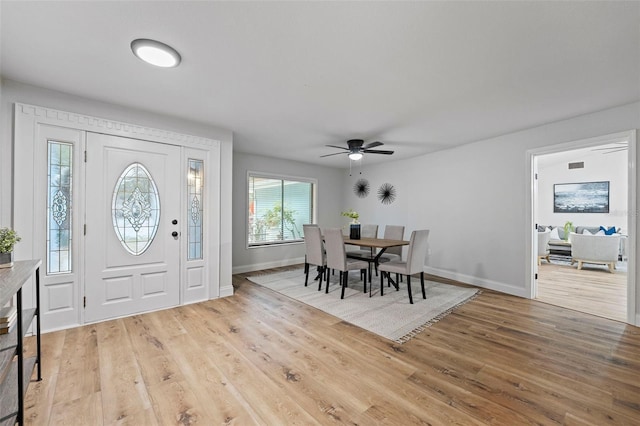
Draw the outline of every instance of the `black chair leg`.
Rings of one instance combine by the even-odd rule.
[[[318,291],[321,291],[322,286],[324,278],[325,278],[326,268],[325,266],[321,266],[320,268],[319,266],[319,282]]]
[[[364,281],[363,279],[364,285],[364,291],[362,292],[366,293],[367,291],[367,271],[366,269],[361,271],[364,275]]]
[[[383,296],[384,280],[385,273],[386,272],[382,271],[380,273],[380,282],[381,296]]]
[[[411,288],[411,284],[410,275],[407,275],[407,282],[408,292],[410,303],[411,304],[413,304],[412,292]]]
[[[424,272],[421,272],[421,283],[422,293],[423,299],[426,299],[425,287],[424,282]]]
[[[342,283],[341,299],[344,299],[345,289],[347,284],[348,276],[348,271],[346,271],[344,272],[344,276],[343,278],[343,273],[341,270],[340,275],[340,280]]]
[[[329,271],[327,269],[326,274],[326,286],[325,293],[328,293],[330,277]]]
[[[305,273],[305,287],[307,286],[308,282],[309,268],[309,264],[307,263],[306,262],[304,267]]]

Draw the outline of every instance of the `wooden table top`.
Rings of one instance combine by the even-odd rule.
[[[410,243],[409,241],[401,240],[384,239],[374,238],[370,238],[352,239],[345,237],[344,242],[345,244],[356,245],[365,247],[382,248],[387,248],[391,247],[409,245]]]
[[[41,264],[41,260],[37,259],[38,260],[15,261],[13,267],[9,268],[0,268],[0,307],[4,306],[22,286],[27,280]]]

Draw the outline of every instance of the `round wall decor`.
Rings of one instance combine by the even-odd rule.
[[[355,194],[360,198],[364,198],[368,196],[370,189],[369,182],[365,179],[359,179],[354,185],[353,189]]]
[[[380,200],[382,204],[390,204],[394,202],[396,198],[396,190],[393,185],[387,183],[383,183],[379,188],[377,192],[378,199]]]

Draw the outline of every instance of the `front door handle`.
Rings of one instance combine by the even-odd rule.
[[[170,234],[175,238],[177,238],[179,234],[178,233],[177,231],[174,231]]]

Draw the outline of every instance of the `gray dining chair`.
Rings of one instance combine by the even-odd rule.
[[[385,250],[385,252],[378,258],[378,263],[387,262],[394,260],[397,261],[401,261],[403,248],[401,245],[396,247],[391,247]],[[403,240],[404,234],[405,226],[395,225],[386,225],[384,230],[383,239],[399,240]],[[396,273],[396,281],[403,279]],[[376,277],[378,270],[376,266]]]
[[[337,228],[326,228],[324,231],[326,255],[327,265],[327,269],[340,271],[339,277],[342,288],[341,295],[341,299],[343,299],[348,280],[348,272],[352,270],[360,270],[361,274],[364,274],[364,292],[367,293],[367,271],[369,264],[367,261],[347,258],[344,241],[341,229]],[[326,286],[325,293],[328,293],[330,277],[328,273],[326,275]]]
[[[398,225],[386,225],[384,230],[383,239],[398,240],[402,240],[404,236],[405,227]],[[394,260],[401,260],[403,247],[401,246],[387,248],[380,258],[379,257],[379,262],[386,262]]]
[[[361,225],[361,238],[377,238],[378,230],[378,225],[368,224],[364,225]],[[359,246],[359,249],[347,251],[347,257],[353,257],[361,256],[370,257],[372,254],[372,248],[369,247]]]
[[[305,286],[308,286],[309,269],[311,264],[317,266],[319,283],[318,290],[319,292],[321,290],[324,274],[326,274],[326,257],[320,228],[316,225],[308,224],[304,224],[303,229],[305,245],[305,264],[304,268],[305,272]]]
[[[427,242],[429,234],[429,230],[417,230],[412,232],[406,261],[391,261],[379,264],[379,268],[381,280],[381,295],[383,295],[384,285],[385,274],[388,280],[392,280],[390,274],[393,273],[406,276],[409,300],[412,305],[413,301],[411,286],[411,276],[419,272],[421,280],[421,286],[423,299],[426,299],[424,283],[424,262],[428,247]],[[398,289],[399,283],[396,283],[396,288]]]
[[[360,260],[365,260],[369,262],[369,267],[368,269],[370,278],[371,280],[371,263],[376,254],[374,248],[362,246],[359,246],[359,249],[346,251],[347,257]],[[361,238],[377,238],[378,230],[378,225],[371,224],[361,225]],[[376,277],[377,275],[377,268],[376,270]]]

